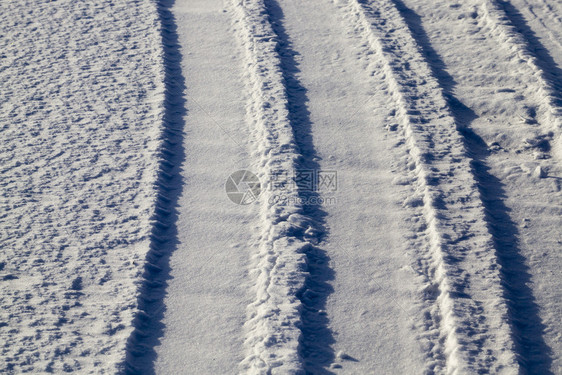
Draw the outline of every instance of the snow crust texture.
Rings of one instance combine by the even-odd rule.
[[[125,356],[125,344],[132,331],[132,321],[137,309],[137,293],[147,251],[156,194],[155,182],[159,161],[163,107],[163,82],[160,26],[152,3],[140,1],[108,2],[61,1],[3,1],[0,5],[0,87],[0,126],[2,130],[1,167],[0,296],[1,313],[0,338],[0,373],[114,373]]]

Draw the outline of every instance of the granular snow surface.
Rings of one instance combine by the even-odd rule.
[[[136,0],[88,2],[64,0],[8,0],[0,3],[0,188],[0,373],[159,374],[562,374],[562,28],[562,3],[552,0],[434,0]]]

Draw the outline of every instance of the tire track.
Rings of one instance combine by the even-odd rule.
[[[560,49],[562,49],[562,41],[556,36],[556,29],[560,30],[560,26],[562,23],[562,17],[559,16],[562,12],[554,7],[558,6],[562,10],[560,4],[550,3],[544,0],[541,0],[539,5],[535,2],[530,2],[526,0],[522,0],[527,11],[536,19],[549,35],[552,42]],[[517,9],[522,6],[517,7],[511,3],[507,4],[503,4],[515,10],[516,17],[520,20],[519,24],[525,26],[521,29],[529,42],[529,46],[537,45],[538,40],[536,35],[531,30],[531,28],[527,26],[523,17],[519,15]],[[545,8],[542,11],[542,15],[548,17],[548,19],[542,19],[538,17],[536,10],[541,8]],[[540,53],[541,49],[534,48],[536,53]],[[547,20],[551,23],[550,27],[545,23]],[[553,28],[551,24],[556,24],[557,28]],[[545,60],[542,56],[540,60]],[[555,74],[559,77],[561,75]],[[544,51],[548,51],[546,48]]]
[[[322,213],[317,210],[305,210],[300,202],[304,192],[289,188],[282,191],[285,199],[277,200],[274,190],[267,188],[260,197],[260,233],[254,245],[258,252],[252,260],[251,273],[255,280],[256,301],[248,306],[247,336],[245,342],[247,355],[240,365],[242,372],[252,374],[287,373],[296,374],[305,373],[307,367],[314,366],[318,356],[330,359],[331,354],[327,346],[332,340],[327,327],[327,319],[321,310],[330,288],[326,283],[331,274],[324,251],[315,246],[324,232],[322,225]],[[251,129],[253,149],[252,153],[257,173],[263,182],[278,172],[291,173],[304,167],[314,168],[312,146],[307,139],[307,115],[302,94],[296,95],[296,91],[303,91],[294,77],[295,66],[287,37],[280,23],[283,13],[274,1],[260,1],[234,0],[231,4],[235,33],[245,52],[247,79],[250,96],[247,111]],[[311,336],[319,334],[322,338],[314,344]]]
[[[342,5],[347,21],[355,34],[359,35],[368,53],[373,55],[373,61],[382,61],[382,71],[372,72],[383,76],[387,83],[387,90],[394,100],[396,108],[391,113],[391,118],[400,124],[411,159],[416,191],[405,203],[412,207],[420,207],[426,222],[424,233],[429,247],[418,251],[419,270],[428,283],[423,291],[426,307],[426,322],[424,337],[432,341],[432,348],[427,349],[428,361],[426,371],[453,373],[488,371],[497,372],[502,369],[515,373],[518,368],[509,325],[508,314],[492,237],[488,229],[483,206],[469,156],[439,82],[434,76],[419,46],[392,1],[373,2],[354,0]]]
[[[183,95],[185,88],[185,82],[180,65],[182,57],[179,44],[175,19],[171,11],[175,0],[160,0],[155,6],[160,22],[159,27],[162,39],[162,79],[164,83],[161,140],[158,172],[156,182],[157,193],[154,212],[151,220],[152,228],[150,239],[150,249],[146,256],[142,283],[139,288],[138,312],[133,323],[134,329],[128,339],[126,357],[119,373],[134,374],[154,374],[155,348],[163,334],[164,326],[162,322],[165,310],[164,300],[167,282],[170,278],[169,260],[172,253],[177,247],[177,203],[181,193],[181,166],[185,156],[183,145],[183,131],[186,100]]]
[[[482,9],[482,26],[487,26],[491,35],[503,44],[507,46],[522,63],[528,67],[530,76],[536,83],[536,91],[541,98],[537,115],[544,128],[544,132],[553,137],[557,142],[555,149],[555,154],[560,161],[562,157],[562,149],[560,143],[562,124],[562,97],[560,93],[562,89],[562,73],[547,50],[534,35],[517,9],[508,1],[482,0],[480,4]],[[534,118],[523,119],[532,122]]]
[[[400,0],[392,0],[407,23],[413,36],[421,47],[434,75],[439,81],[457,123],[462,125],[461,133],[464,137],[467,150],[473,160],[473,173],[479,188],[486,214],[486,220],[496,248],[498,262],[501,267],[501,276],[506,298],[513,340],[518,353],[517,358],[521,367],[531,373],[549,373],[552,360],[549,355],[552,351],[545,342],[543,335],[545,327],[539,314],[539,309],[533,291],[529,286],[532,282],[527,260],[522,256],[519,241],[520,234],[509,208],[505,206],[506,193],[502,181],[491,173],[490,160],[491,153],[486,143],[474,132],[469,127],[472,121],[476,118],[476,114],[454,97],[453,92],[456,84],[453,78],[444,70],[445,64],[433,48],[425,31],[422,26],[420,17]]]

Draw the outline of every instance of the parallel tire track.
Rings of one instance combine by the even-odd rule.
[[[260,197],[260,218],[261,232],[256,242],[257,253],[252,260],[251,273],[255,280],[255,301],[248,306],[247,336],[245,342],[247,354],[241,365],[241,372],[252,374],[287,373],[296,374],[305,372],[299,346],[303,332],[302,310],[306,307],[298,296],[303,293],[309,273],[307,267],[307,253],[313,251],[311,232],[315,226],[313,220],[305,215],[299,201],[298,191],[291,189],[285,191],[286,201],[276,200],[272,190],[266,189]],[[234,0],[231,4],[235,33],[245,52],[246,71],[250,97],[247,109],[253,144],[252,156],[256,163],[256,171],[262,181],[266,181],[272,173],[279,171],[290,173],[297,169],[302,156],[296,144],[291,123],[281,61],[277,51],[278,41],[269,19],[264,1]]]
[[[420,268],[428,283],[425,289],[425,299],[434,324],[424,336],[432,340],[435,348],[428,353],[428,372],[462,373],[483,371],[516,373],[518,369],[501,279],[492,237],[487,226],[484,209],[471,166],[471,161],[440,86],[404,21],[393,3],[387,0],[374,2],[357,0],[350,0],[341,7],[349,24],[365,45],[373,60],[382,62],[383,71],[373,73],[383,75],[396,106],[395,120],[401,124],[411,158],[414,162],[415,185],[426,222],[426,234],[430,248],[418,253]],[[414,208],[417,204],[415,197],[410,203]],[[438,330],[436,339],[434,329]]]
[[[529,74],[533,79],[537,88],[537,92],[541,99],[539,106],[538,116],[542,119],[542,123],[545,132],[553,132],[556,140],[559,144],[562,129],[562,98],[559,91],[562,90],[561,83],[548,68],[544,68],[543,64],[525,37],[523,33],[518,30],[518,26],[510,18],[509,13],[506,8],[507,2],[492,0],[482,0],[481,5],[483,12],[482,22],[488,25],[491,34],[502,44],[507,46],[522,62],[528,66]],[[558,158],[562,160],[562,145],[557,144],[555,152]]]

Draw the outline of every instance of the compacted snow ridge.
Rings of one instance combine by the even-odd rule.
[[[331,267],[324,240],[328,230],[324,219],[328,214],[322,205],[313,203],[323,200],[322,192],[294,187],[297,197],[304,202],[301,208],[306,221],[299,224],[292,222],[300,227],[299,237],[306,241],[306,276],[303,288],[296,294],[302,304],[300,311],[301,317],[300,327],[301,333],[299,344],[299,352],[302,358],[305,373],[319,373],[334,360],[333,349],[329,346],[334,342],[325,308],[329,296],[333,289],[329,283],[334,277],[334,271]],[[298,60],[294,57],[298,55],[284,25],[285,17],[281,4],[274,0],[265,0],[264,4],[267,12],[269,21],[276,36],[277,42],[276,50],[279,56],[280,64],[287,100],[288,117],[299,154],[296,159],[295,168],[300,171],[320,171],[319,159],[312,136],[312,126],[311,115],[307,106],[308,99],[306,89],[302,83]],[[283,199],[291,199],[286,194]]]
[[[540,97],[537,113],[530,111],[521,115],[522,121],[530,123],[539,122],[543,129],[544,134],[537,134],[537,138],[554,138],[556,142],[555,151],[557,158],[562,159],[561,137],[562,129],[562,80],[560,76],[561,70],[551,61],[547,58],[541,58],[539,54],[533,51],[539,47],[536,43],[532,44],[527,40],[525,34],[518,30],[524,29],[524,24],[515,22],[518,17],[515,9],[508,1],[496,0],[482,0],[482,22],[488,24],[486,29],[500,42],[503,48],[508,48],[520,61],[522,73],[529,78],[528,85],[528,90],[537,92]]]
[[[355,30],[362,35],[374,56],[385,60],[384,70],[389,88],[396,101],[396,112],[390,113],[403,126],[417,181],[417,194],[404,204],[423,205],[430,246],[430,261],[422,259],[420,269],[428,279],[425,297],[439,307],[438,316],[432,318],[440,331],[438,345],[443,341],[443,347],[436,349],[444,353],[444,363],[439,362],[439,353],[427,353],[436,360],[428,363],[430,371],[463,372],[507,368],[516,373],[517,365],[513,342],[511,338],[508,314],[492,237],[487,226],[484,209],[462,136],[458,130],[441,88],[396,7],[391,1],[373,2],[353,1],[341,8],[349,13],[348,20],[355,23]],[[417,254],[425,259],[428,254]]]
[[[53,373],[112,374],[124,359],[126,342],[133,329],[132,322],[137,310],[137,291],[149,245],[153,207],[156,196],[155,181],[161,137],[163,87],[158,19],[152,2],[140,1],[2,1],[0,5],[0,87],[0,124],[2,131],[2,146],[0,150],[1,177],[0,286],[1,321],[0,328],[0,373]]]
[[[287,202],[274,200],[275,191],[266,188],[262,193],[260,215],[261,231],[255,245],[256,253],[253,257],[251,274],[255,279],[256,300],[248,307],[247,337],[245,343],[248,354],[241,364],[242,371],[249,373],[304,373],[304,364],[299,349],[304,323],[301,315],[306,307],[302,304],[306,297],[306,279],[310,276],[307,263],[307,254],[320,251],[312,244],[318,240],[318,222],[306,215],[298,200],[299,191],[291,188],[286,192]],[[302,164],[303,156],[296,143],[290,117],[282,61],[278,51],[279,37],[271,27],[269,9],[262,1],[235,1],[231,3],[236,34],[246,52],[246,66],[248,85],[251,95],[247,109],[251,130],[254,166],[260,178],[265,181],[278,171],[297,171]]]

